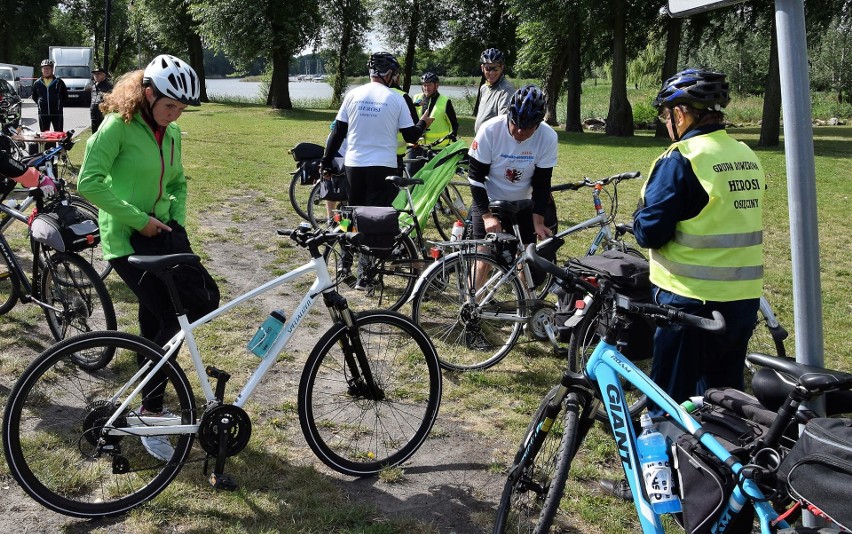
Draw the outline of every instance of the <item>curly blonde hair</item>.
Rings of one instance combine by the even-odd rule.
[[[104,100],[100,105],[101,112],[105,114],[113,112],[118,113],[122,118],[125,123],[130,123],[133,117],[142,107],[146,101],[144,93],[144,88],[142,84],[144,70],[135,70],[122,75],[115,84],[111,93],[106,94]]]

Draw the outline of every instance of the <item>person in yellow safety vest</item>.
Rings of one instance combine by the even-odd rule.
[[[449,98],[439,93],[439,77],[431,72],[425,72],[421,77],[421,83],[422,93],[415,95],[413,104],[418,108],[420,117],[432,116],[434,121],[421,139],[420,144],[428,146],[437,141],[442,140],[441,142],[433,146],[436,152],[455,141],[459,127],[458,120],[453,105]],[[426,149],[416,146],[409,146],[406,158],[413,159],[426,154]],[[414,163],[407,163],[408,174],[412,176],[426,164],[424,160]]]
[[[714,334],[695,329],[659,327],[655,334],[651,377],[674,401],[681,402],[711,387],[744,388],[744,365],[748,342],[755,326],[763,280],[763,232],[762,209],[766,184],[763,165],[749,147],[729,136],[724,128],[722,110],[730,101],[729,86],[723,73],[687,68],[667,80],[653,103],[674,142],[653,164],[634,217],[635,236],[639,244],[650,249],[650,274],[655,300],[693,314],[709,317],[713,311],[720,311],[726,322],[725,334]],[[606,492],[621,497],[630,497],[627,481],[600,481]]]

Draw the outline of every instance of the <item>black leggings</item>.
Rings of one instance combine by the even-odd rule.
[[[122,257],[109,260],[114,270],[136,296],[139,302],[138,315],[140,335],[161,347],[179,331],[180,327],[175,310],[164,283],[156,277],[129,264],[127,257]],[[149,382],[143,392],[144,396],[142,405],[145,410],[151,412],[160,412],[163,408],[163,395],[166,385],[165,376],[161,374]],[[212,311],[209,304],[202,305],[192,302],[181,302],[191,322]],[[145,358],[137,357],[140,366],[146,362]]]

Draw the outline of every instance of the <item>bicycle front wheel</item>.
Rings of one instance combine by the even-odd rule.
[[[562,492],[560,487],[558,497],[554,491],[555,486],[564,486],[571,460],[559,463],[562,453],[570,453],[572,459],[575,448],[566,451],[562,445],[577,442],[577,419],[580,403],[577,393],[569,393],[562,403],[558,412],[549,414],[548,408],[558,390],[557,385],[544,397],[531,422],[517,452],[502,493],[493,533],[519,532],[546,532],[553,520],[558,503]],[[548,520],[546,526],[540,522],[543,518]],[[547,498],[552,491],[555,500]],[[572,434],[566,442],[567,432]],[[542,438],[542,431],[547,434]]]
[[[291,205],[296,213],[303,219],[307,221],[310,221],[307,211],[307,207],[306,198],[308,194],[307,191],[308,187],[301,187],[301,181],[300,172],[296,172],[292,177],[289,186],[289,198]]]
[[[0,315],[4,314],[11,310],[17,302],[20,291],[18,278],[13,271],[5,254],[0,254]]]
[[[462,253],[442,260],[441,267],[431,270],[422,281],[412,303],[412,319],[423,327],[437,347],[441,366],[446,369],[461,371],[487,369],[502,360],[514,346],[521,332],[524,320],[523,289],[517,276],[510,276],[506,281],[500,282],[510,270],[489,256],[473,253]]]
[[[321,461],[334,470],[350,476],[368,476],[404,462],[414,454],[425,440],[437,416],[441,398],[441,374],[435,350],[425,333],[408,318],[398,313],[386,311],[372,311],[356,314],[355,326],[363,349],[363,356],[350,349],[350,333],[344,325],[337,323],[319,340],[308,359],[300,380],[298,398],[299,419],[306,441]],[[375,388],[369,387],[370,375]]]
[[[70,253],[55,253],[46,260],[41,278],[41,286],[42,300],[47,306],[43,308],[50,331],[57,341],[79,334],[99,330],[117,330],[117,323],[113,303],[103,282],[90,264],[76,254]],[[108,364],[114,353],[105,346],[103,352],[99,354],[92,351],[86,352],[86,359],[79,359],[76,363],[87,370],[92,371],[99,369]]]
[[[111,425],[113,431],[107,434],[105,425],[134,388],[133,376],[138,370],[137,355],[143,361],[159,361],[163,353],[161,348],[140,337],[120,332],[93,332],[62,341],[41,354],[24,372],[10,393],[3,421],[3,448],[11,473],[25,492],[42,505],[58,513],[81,518],[95,518],[122,514],[156,496],[177,476],[191,449],[194,434],[151,436],[160,440],[159,454],[170,452],[163,460],[148,451],[141,438],[130,434],[133,428],[158,425],[158,418],[140,414],[141,398],[133,399],[129,407]],[[195,424],[195,405],[190,386],[184,373],[173,361],[164,364],[161,402],[172,424]],[[77,364],[78,355],[89,351],[117,353],[112,365],[95,373],[87,372]],[[129,432],[123,435],[115,431],[125,429]]]

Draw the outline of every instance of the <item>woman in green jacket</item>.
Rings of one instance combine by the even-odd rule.
[[[161,281],[129,264],[127,257],[133,253],[158,254],[191,251],[188,240],[176,239],[185,234],[187,186],[181,159],[181,130],[174,122],[188,105],[199,105],[199,80],[193,69],[180,59],[167,55],[159,55],[144,69],[128,73],[117,82],[112,93],[105,97],[105,112],[109,113],[99,129],[89,140],[78,180],[78,191],[98,206],[100,228],[104,257],[139,299],[139,334],[159,345],[163,345],[180,329],[168,292]],[[181,281],[181,286],[198,284],[207,291],[206,299],[181,298],[191,321],[218,307],[219,293],[211,277],[199,264],[186,271],[197,280]],[[154,380],[144,395],[142,412],[163,412],[164,381]],[[166,437],[149,436],[141,439],[150,455],[165,461],[171,457],[172,449]],[[185,250],[175,250],[175,241],[185,244]],[[159,234],[174,232],[166,237]]]

